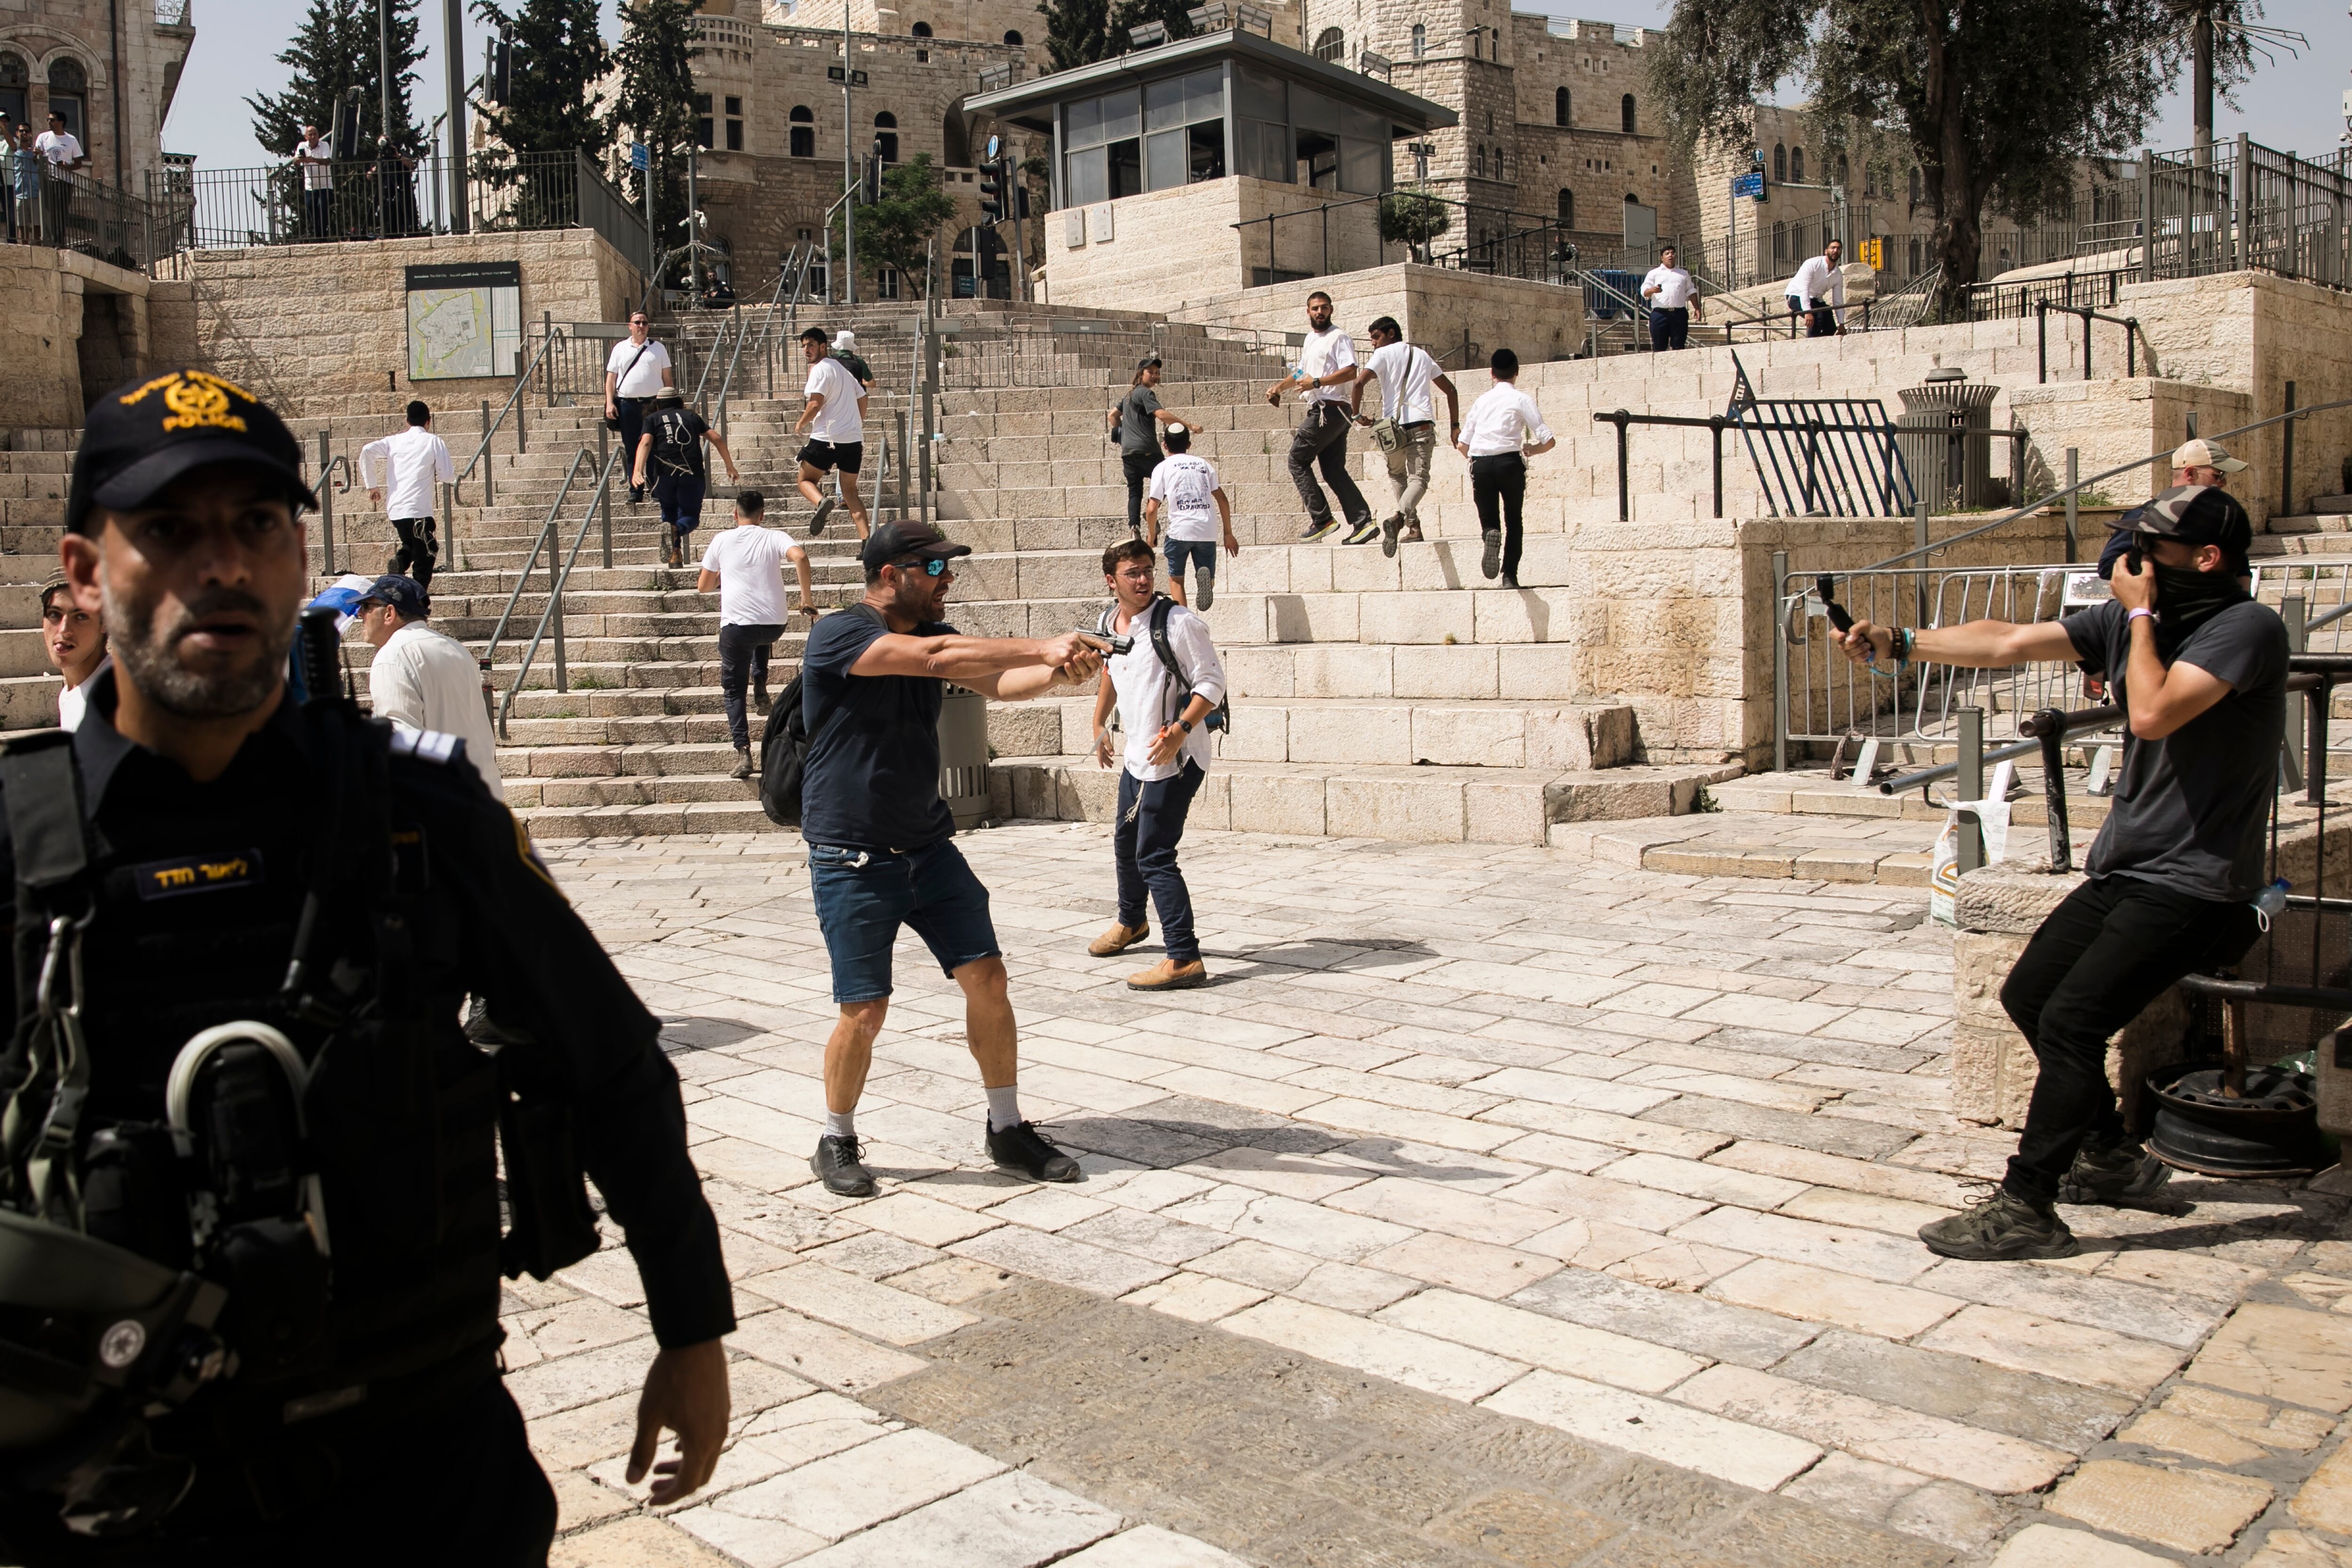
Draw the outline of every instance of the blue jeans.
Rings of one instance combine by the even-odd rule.
[[[1177,863],[1177,852],[1191,805],[1206,776],[1196,762],[1187,759],[1180,774],[1146,783],[1122,769],[1114,839],[1119,923],[1131,929],[1144,924],[1147,890],[1159,916],[1166,955],[1178,964],[1201,959],[1188,889]]]
[[[1171,537],[1162,541],[1162,552],[1171,581],[1180,581],[1185,576],[1188,562],[1200,579],[1214,576],[1217,562],[1215,542],[1180,541]]]
[[[653,478],[651,488],[664,521],[681,535],[690,532],[698,526],[707,481],[702,476],[662,474]]]
[[[830,961],[834,1000],[841,1005],[888,997],[892,990],[892,949],[901,924],[914,930],[949,976],[967,963],[1001,954],[989,913],[989,895],[950,838],[904,851],[856,849],[812,843],[807,850],[813,896]]]

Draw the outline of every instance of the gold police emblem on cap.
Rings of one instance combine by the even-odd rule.
[[[185,369],[152,380],[119,400],[123,406],[131,406],[160,388],[171,415],[161,423],[163,433],[207,426],[244,433],[247,429],[246,420],[231,412],[231,394],[250,405],[259,402],[251,393],[214,374]]]

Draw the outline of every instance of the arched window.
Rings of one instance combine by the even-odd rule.
[[[1558,221],[1562,227],[1573,227],[1575,221],[1575,206],[1573,192],[1567,188],[1560,188],[1558,193]]]
[[[80,63],[69,57],[61,57],[51,63],[47,74],[49,110],[63,115],[68,130],[87,147],[89,136],[86,110],[87,77]]]
[[[1328,27],[1318,36],[1312,53],[1318,60],[1334,62],[1341,60],[1345,55],[1345,43],[1343,31],[1337,27]]]
[[[1485,145],[1481,143],[1475,146],[1474,166],[1476,176],[1483,178],[1486,173],[1486,156]]]
[[[1008,30],[1003,36],[1003,43],[1008,46],[1016,47],[1022,46],[1024,41],[1022,33],[1017,30]]]
[[[933,37],[933,30],[929,23],[919,21],[913,24],[910,32],[913,37],[927,38]]]
[[[1413,58],[1423,58],[1426,53],[1426,29],[1424,25],[1417,23],[1412,27],[1411,37],[1411,54]]]
[[[1772,178],[1775,183],[1786,182],[1787,176],[1787,163],[1785,144],[1776,143],[1773,153],[1772,164]]]
[[[1505,178],[1505,153],[1503,147],[1497,144],[1493,153],[1493,177],[1498,180]]]
[[[876,148],[885,164],[898,163],[898,137],[897,132],[895,115],[889,111],[877,112],[874,121]]]
[[[1625,94],[1621,100],[1621,128],[1623,133],[1632,134],[1637,132],[1637,120],[1636,100],[1633,94]]]
[[[1571,122],[1571,104],[1570,89],[1562,85],[1555,89],[1555,125],[1560,127],[1569,127]]]
[[[1908,198],[1910,205],[1916,207],[1924,203],[1924,183],[1921,170],[1915,166],[1908,173]]]
[[[796,158],[813,158],[816,155],[813,111],[806,106],[794,106],[789,113],[789,153]]]
[[[1789,179],[1793,183],[1805,184],[1805,161],[1801,147],[1790,149]]]
[[[1848,160],[1845,154],[1840,153],[1836,159],[1836,184],[1843,187],[1850,185],[1850,178]]]
[[[0,50],[0,113],[6,114],[12,124],[23,122],[28,111],[26,90],[29,79],[27,65],[23,57],[11,51]]]

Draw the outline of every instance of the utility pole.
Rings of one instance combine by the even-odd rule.
[[[443,51],[446,66],[450,160],[447,174],[449,210],[448,231],[453,234],[467,232],[468,223],[467,202],[467,99],[463,72],[463,24],[464,0],[445,0],[444,16],[445,39]],[[377,0],[388,15],[391,0]]]
[[[2193,157],[2196,167],[2210,168],[2212,161],[2213,108],[2214,28],[2210,3],[2200,3],[2191,19],[2192,67]]]
[[[688,152],[688,210],[687,221],[689,268],[689,290],[690,303],[701,299],[700,274],[700,215],[698,205],[698,142],[690,142]]]
[[[855,165],[856,141],[852,106],[852,85],[854,59],[850,5],[844,0],[842,87],[844,101],[844,188],[843,218],[845,236],[844,262],[847,304],[853,307],[856,304],[854,226],[855,191],[858,177]]]

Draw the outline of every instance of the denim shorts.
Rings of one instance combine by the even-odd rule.
[[[1185,574],[1188,560],[1199,575],[1213,575],[1216,569],[1216,542],[1212,541],[1181,541],[1171,537],[1163,541],[1163,554],[1171,578],[1181,578]]]
[[[834,1000],[842,1005],[887,998],[892,993],[892,950],[901,925],[912,928],[950,977],[960,966],[1001,954],[989,912],[989,895],[950,838],[905,852],[868,851],[815,843],[807,847],[812,891],[830,961]]]

